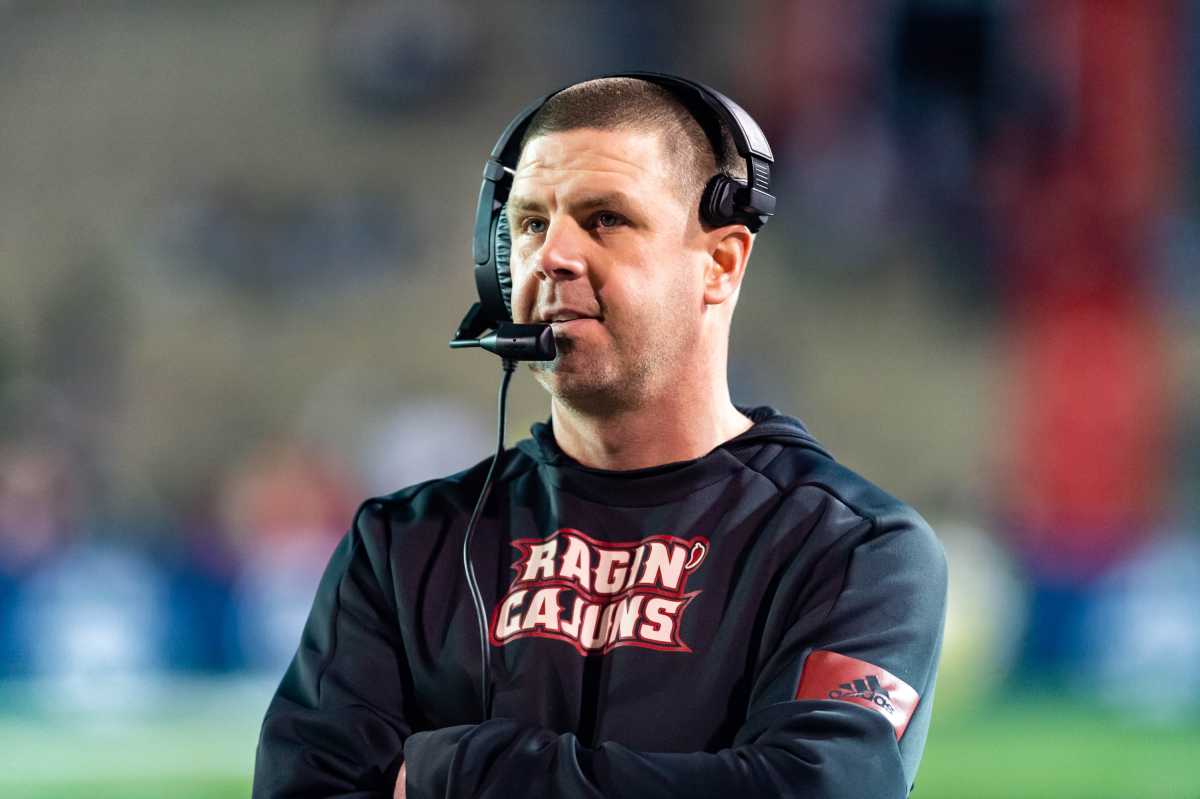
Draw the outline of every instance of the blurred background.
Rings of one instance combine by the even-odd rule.
[[[914,796],[1200,797],[1200,400],[1200,7],[1166,0],[901,0],[514,2],[331,0],[0,0],[0,794],[7,796],[247,796],[261,714],[296,644],[322,567],[361,499],[476,463],[491,450],[498,363],[484,353],[451,354],[446,343],[473,295],[469,239],[481,164],[506,121],[538,94],[601,71],[653,67],[701,79],[738,99],[764,126],[777,154],[779,215],[758,241],[735,324],[730,365],[734,400],[799,415],[841,460],[917,507],[943,537],[951,563],[951,606],[934,722]],[[509,443],[548,413],[546,398],[525,373],[513,382]]]

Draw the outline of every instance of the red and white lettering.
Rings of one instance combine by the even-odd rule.
[[[639,633],[648,640],[666,644],[670,643],[674,640],[675,632],[675,616],[682,604],[682,600],[671,600],[660,597],[653,597],[647,602],[646,613],[646,622],[642,624]]]
[[[500,605],[494,625],[494,636],[499,639],[504,639],[510,637],[520,629],[518,607],[526,594],[527,590],[519,589],[509,593]]]
[[[562,588],[555,586],[540,589],[535,592],[530,602],[529,609],[521,626],[522,630],[541,629],[556,632],[559,628],[559,615],[561,611],[558,601],[558,595]]]
[[[554,558],[558,545],[557,537],[541,543],[533,545],[530,549],[521,579],[527,582],[536,579],[539,575],[546,580],[554,576]]]
[[[700,565],[709,549],[707,538],[684,539],[670,535],[655,535],[632,541],[599,541],[575,529],[561,529],[543,539],[516,539],[511,543],[521,556],[512,565],[516,573],[510,588],[495,607],[490,632],[491,644],[501,646],[522,638],[549,638],[570,644],[582,655],[629,645],[670,652],[692,651],[681,638],[680,628],[685,608],[701,591],[684,592],[690,576]]]
[[[596,569],[595,592],[603,594],[612,594],[621,590],[626,577],[626,565],[630,561],[631,554],[629,550],[621,549],[614,550],[602,549],[598,551],[598,563]]]
[[[669,590],[679,590],[688,554],[688,547],[675,546],[659,541],[652,541],[649,545],[650,549],[643,575],[638,579],[639,584],[657,584]]]
[[[640,618],[640,608],[646,596],[639,594],[633,594],[609,606],[614,608],[613,617],[607,640],[608,645],[618,641],[634,639],[636,626]]]
[[[581,539],[572,535],[564,536],[567,542],[566,549],[558,575],[564,579],[577,581],[583,590],[590,591],[591,583],[590,551],[586,543]]]

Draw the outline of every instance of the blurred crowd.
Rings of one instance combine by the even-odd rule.
[[[795,413],[866,474],[919,507],[948,543],[954,595],[947,644],[946,688],[1000,682],[1087,695],[1106,685],[1142,684],[1200,649],[1200,373],[1200,16],[1186,3],[881,0],[761,0],[741,6],[693,2],[501,4],[483,13],[463,1],[194,4],[123,3],[102,8],[15,0],[0,9],[0,115],[19,121],[0,131],[0,166],[12,169],[0,227],[0,678],[75,678],[114,674],[279,674],[295,648],[321,569],[361,499],[470,466],[490,450],[493,371],[444,350],[452,325],[470,299],[467,243],[477,168],[507,119],[538,93],[603,70],[652,68],[698,77],[736,97],[763,125],[776,151],[780,216],[763,235],[739,320],[731,369],[735,398]],[[544,413],[544,402],[532,392],[515,411],[515,432]],[[1178,708],[1200,704],[1200,677],[1173,686]]]
[[[389,448],[378,447],[353,466],[300,440],[261,441],[223,467],[211,493],[168,517],[104,508],[101,490],[81,451],[56,436],[14,437],[0,451],[0,678],[44,676],[74,679],[163,671],[225,673],[244,671],[279,673],[295,649],[322,568],[362,499],[375,493],[361,474],[378,470],[376,481],[399,478],[403,485],[455,471],[469,464],[451,448],[465,444],[482,453],[488,440],[487,427],[454,406],[408,408],[378,433]],[[416,460],[396,464],[399,451]]]

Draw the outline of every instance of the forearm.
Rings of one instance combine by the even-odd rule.
[[[505,719],[414,734],[405,742],[408,799],[436,799],[569,796],[641,799],[652,797],[699,799],[736,796],[742,799],[757,797],[905,797],[907,788],[893,731],[880,715],[838,702],[799,702],[777,704],[748,721],[732,747],[716,752],[672,753],[642,752],[609,742],[592,748],[582,746],[576,737]]]

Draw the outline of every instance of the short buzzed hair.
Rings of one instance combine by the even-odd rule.
[[[660,85],[636,78],[612,77],[591,80],[571,86],[554,95],[536,112],[522,138],[522,150],[529,141],[543,134],[586,128],[605,130],[624,129],[659,133],[664,153],[671,162],[669,172],[676,176],[675,189],[685,203],[697,206],[706,183],[718,172],[745,181],[745,162],[737,152],[732,136],[723,121],[714,118],[708,133],[678,97]]]

